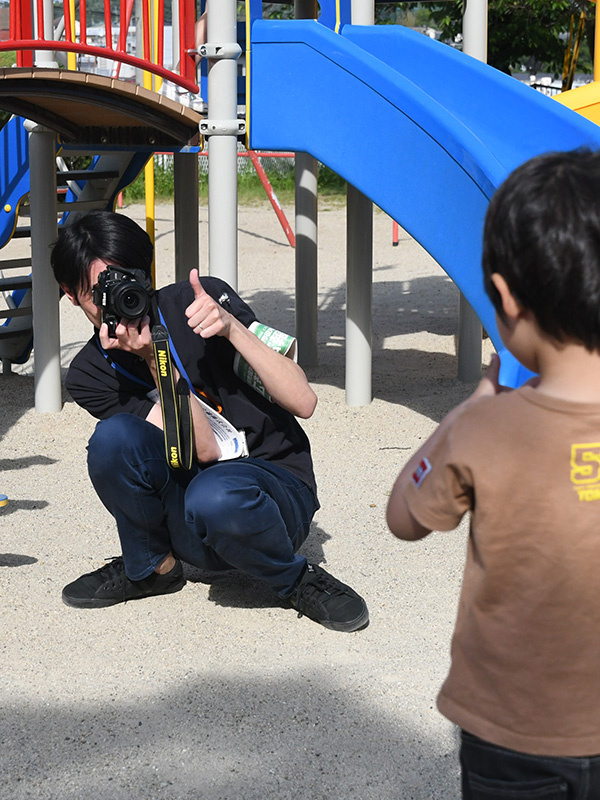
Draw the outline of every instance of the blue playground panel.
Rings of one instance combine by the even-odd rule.
[[[0,211],[0,248],[4,247],[11,238],[16,227],[18,207],[21,200],[28,192],[30,187],[28,146],[28,134],[24,126],[25,120],[19,117],[11,117],[0,131],[0,197],[2,204]],[[22,348],[21,355],[10,359],[14,363],[24,363],[29,357],[32,345],[32,338],[25,330],[17,345]],[[18,308],[31,291],[28,289],[19,289],[12,292],[11,297]],[[11,324],[12,318],[4,320],[0,328],[8,328]]]
[[[322,3],[321,21],[254,21],[251,30],[251,61],[250,148],[308,152],[342,176],[401,224],[433,257],[449,275],[472,306],[502,357],[502,380],[506,385],[517,386],[530,375],[503,347],[497,331],[494,309],[483,288],[481,261],[483,223],[490,197],[509,172],[531,157],[546,151],[600,146],[600,128],[569,109],[500,72],[441,43],[399,26],[342,26],[338,35],[332,30],[333,4]]]
[[[11,238],[16,225],[18,205],[23,197],[30,189],[29,174],[28,134],[24,126],[25,120],[19,117],[11,117],[0,131],[0,198],[2,202],[2,208],[0,212],[0,248],[4,247]]]
[[[0,220],[0,249],[4,247],[12,238],[17,222],[18,205],[30,189],[28,134],[24,126],[25,121],[22,117],[12,116],[0,131],[0,200],[2,204]],[[106,203],[107,208],[113,208],[119,192],[133,181],[141,171],[152,153],[146,152],[135,152],[132,157],[116,189]],[[10,348],[12,363],[19,364],[25,363],[29,359],[34,339],[24,331],[22,339],[23,349],[19,356],[12,356],[15,347]],[[12,292],[11,296],[17,309],[32,290],[19,289]],[[66,202],[73,202],[77,199],[70,187],[65,196]],[[7,318],[0,327],[9,328],[18,318]],[[97,155],[92,161],[88,170],[93,171],[99,159]],[[65,222],[68,216],[68,211],[61,218],[61,224]],[[78,184],[82,189],[86,181],[79,181]],[[3,350],[0,343],[0,355]]]
[[[207,59],[203,58],[200,63],[200,95],[206,103],[208,99],[208,64]],[[237,82],[237,102],[238,106],[244,106],[246,102],[246,81],[245,76],[238,75]],[[237,27],[237,41],[240,46],[243,54],[246,49],[246,23],[238,20]]]

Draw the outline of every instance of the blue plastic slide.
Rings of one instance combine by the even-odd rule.
[[[341,175],[396,220],[435,258],[469,301],[498,350],[502,350],[492,306],[483,289],[481,265],[482,228],[486,209],[494,190],[515,167],[532,156],[550,150],[565,150],[584,145],[600,147],[600,128],[570,110],[516,80],[449,47],[400,26],[343,26],[339,35],[315,21],[254,21],[251,30],[251,63],[250,146],[254,149],[306,151]],[[507,353],[503,355],[502,381],[510,385],[519,385],[529,374]]]

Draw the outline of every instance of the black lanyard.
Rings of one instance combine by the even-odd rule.
[[[154,301],[154,318],[161,321],[152,327],[152,341],[158,378],[158,389],[160,394],[166,457],[169,467],[174,470],[182,469],[190,470],[192,462],[192,434],[193,430],[191,412],[190,393],[191,385],[186,372],[172,345],[162,314]],[[154,389],[154,386],[134,375],[111,358],[96,338],[99,349],[112,368],[132,381],[149,389]],[[176,383],[173,371],[173,356],[182,377]]]

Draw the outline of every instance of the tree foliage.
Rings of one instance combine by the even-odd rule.
[[[505,72],[517,71],[522,65],[537,71],[543,68],[561,74],[572,16],[576,32],[581,12],[585,12],[584,38],[582,42],[578,65],[578,71],[593,71],[595,4],[589,0],[488,0],[488,63]],[[441,31],[444,41],[460,42],[464,6],[467,0],[446,0],[440,3],[433,0],[421,0],[421,2],[392,2],[375,4],[376,24],[401,24],[415,27],[428,25]],[[293,18],[293,2],[283,3],[263,3],[263,13],[266,18]]]
[[[586,17],[582,50],[586,57],[580,60],[578,69],[585,72],[591,70],[593,59],[595,3],[586,0],[489,0],[488,23],[488,63],[505,72],[516,70],[525,64],[534,69],[546,68],[559,74],[562,70],[572,16],[576,31],[581,11],[585,12]],[[461,31],[464,0],[454,0],[453,2],[433,3],[430,7],[431,20],[435,27],[442,31],[442,38],[454,41]]]

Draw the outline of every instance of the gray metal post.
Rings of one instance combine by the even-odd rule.
[[[470,382],[478,380],[481,375],[482,351],[482,327],[480,321],[465,297],[461,293],[459,304],[458,357],[458,376],[460,380]],[[463,18],[463,52],[482,61],[487,61],[487,22],[488,4],[487,0],[468,0]]]
[[[365,195],[349,185],[347,196],[347,296],[346,323],[346,403],[351,406],[368,405],[372,399],[372,248],[373,226],[372,203]]]
[[[172,61],[171,68],[174,70],[179,61],[179,5],[176,1],[171,4],[172,14]],[[181,69],[181,64],[179,66]]]
[[[463,52],[486,63],[487,61],[488,29],[488,0],[469,0],[465,5],[462,30],[463,36]]]
[[[318,314],[318,160],[306,153],[295,153],[295,284],[296,306],[296,337],[298,341],[298,360],[302,367],[315,366],[318,362],[317,344]],[[314,19],[317,11],[315,0],[294,0],[294,15],[296,19]]]
[[[54,25],[54,21],[53,4],[52,0],[44,0],[43,7],[44,32],[47,39],[51,39]],[[36,66],[51,68],[57,68],[58,64],[55,60],[53,51],[37,50],[36,49],[34,59]],[[34,14],[35,31],[35,35],[39,37],[39,30],[37,14]]]
[[[237,44],[237,3],[233,0],[207,0],[207,44],[200,50],[208,57],[208,120],[201,123],[201,131],[208,137],[209,175],[208,179],[209,197],[208,203],[209,221],[209,271],[211,275],[220,277],[236,289],[237,285],[238,242],[237,225],[237,136],[239,129],[237,122],[237,60],[240,50]]]
[[[352,0],[351,7],[351,16],[353,25],[370,25],[374,24],[374,0]]]
[[[143,13],[142,0],[135,0],[134,8],[135,18],[136,42],[136,55],[141,59],[144,50],[143,41]],[[136,67],[135,70],[135,83],[140,86],[143,86],[143,70]]]
[[[199,210],[198,187],[198,153],[174,153],[174,215],[175,281],[187,280],[191,269],[199,268]]]
[[[318,163],[315,158],[305,153],[295,153],[295,282],[296,304],[296,337],[298,341],[298,360],[302,367],[313,366],[318,363],[317,344],[318,317],[317,313],[318,295],[318,254],[317,250],[318,238]]]
[[[346,403],[351,406],[368,405],[372,399],[372,286],[373,246],[373,209],[371,201],[354,187],[348,184],[347,191],[347,262],[346,349]],[[352,24],[372,25],[374,21],[374,0],[352,0]]]
[[[61,410],[62,404],[60,358],[59,304],[59,287],[54,279],[50,263],[50,246],[56,240],[57,232],[56,207],[56,140],[54,132],[32,123],[29,129],[30,193],[31,229],[33,321],[34,337],[35,407],[38,412],[56,412]]]

